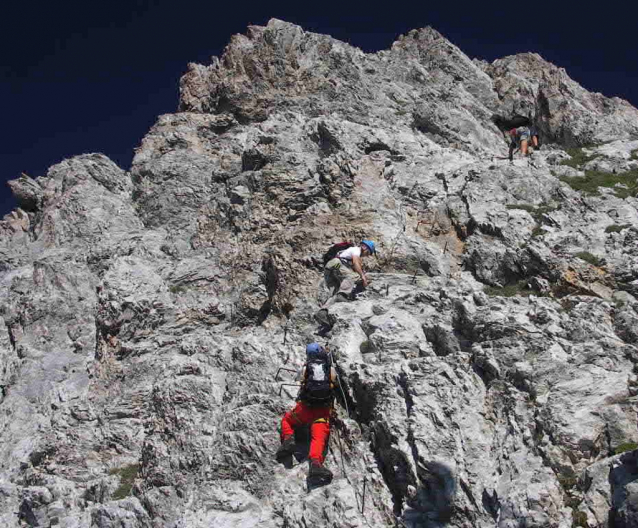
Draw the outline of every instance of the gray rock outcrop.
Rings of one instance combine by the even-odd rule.
[[[516,55],[487,64],[469,58],[432,28],[412,31],[375,55],[279,20],[232,38],[223,55],[207,66],[191,64],[180,83],[179,112],[161,116],[138,148],[129,173],[98,153],[63,161],[38,178],[23,176],[10,184],[19,206],[0,223],[0,525],[114,528],[370,526],[441,527],[631,527],[638,523],[638,430],[636,426],[638,339],[638,111],[624,101],[590,93],[536,54]],[[280,416],[292,405],[297,390],[274,379],[280,366],[296,369],[304,363],[304,344],[316,340],[331,347],[342,381],[327,461],[336,476],[331,486],[308,490],[306,463],[285,467],[274,462]],[[353,302],[330,306],[331,328],[320,327],[312,316],[325,300],[320,256],[335,240],[375,239],[380,254],[368,264],[371,286]],[[513,111],[534,114],[545,144],[528,159],[506,160],[507,147],[490,116]]]

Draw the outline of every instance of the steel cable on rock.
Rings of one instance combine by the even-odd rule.
[[[346,471],[340,432],[336,427],[336,422],[335,424],[335,429],[337,437],[337,441],[340,454],[343,475],[348,483],[353,489],[357,498],[357,504],[358,502],[358,493],[357,488],[350,479]],[[346,396],[341,382],[341,378],[339,374],[339,371],[336,367],[335,370],[340,391],[342,395],[344,404],[348,418],[350,418],[350,414]],[[365,488],[367,480],[367,476],[364,476],[364,493],[362,497],[362,501],[361,514],[366,524],[372,528],[372,526],[368,520],[364,513],[365,501]],[[328,349],[332,365],[333,364],[337,364],[332,351]],[[333,405],[333,413],[336,417],[336,412]]]

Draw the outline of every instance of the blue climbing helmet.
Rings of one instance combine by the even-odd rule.
[[[362,240],[361,244],[365,245],[369,249],[371,254],[374,254],[376,250],[375,249],[375,245],[373,241],[367,240]]]
[[[327,355],[325,350],[322,346],[315,342],[306,345],[306,353],[309,358],[322,358]]]

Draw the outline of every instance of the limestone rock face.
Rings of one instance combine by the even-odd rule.
[[[82,155],[55,165],[41,178],[22,177],[10,184],[20,207],[0,221],[0,525],[9,527],[44,526],[112,528],[209,527],[513,527],[635,526],[638,518],[638,431],[636,427],[638,342],[638,111],[625,102],[590,93],[534,53],[486,63],[471,60],[431,27],[401,36],[389,50],[367,55],[344,43],[277,20],[232,38],[222,57],[207,65],[191,65],[181,82],[179,113],[161,116],[137,150],[129,173],[99,154]],[[303,365],[305,344],[316,340],[334,352],[341,382],[326,462],[336,476],[331,486],[309,488],[304,457],[287,467],[275,463],[280,416],[293,404],[297,390],[287,370]],[[330,325],[319,326],[313,315],[326,300],[321,255],[334,241],[363,239],[375,240],[379,255],[366,261],[371,285],[354,301],[329,306]],[[506,161],[507,146],[489,117],[514,110],[535,115],[545,144],[529,158]],[[588,148],[567,153],[564,148],[588,144]],[[300,430],[299,455],[308,446]]]
[[[537,125],[547,137],[566,145],[573,146],[606,142],[621,139],[635,139],[638,135],[638,111],[627,102],[618,98],[608,98],[601,94],[589,92],[572,80],[564,69],[548,63],[535,53],[527,53],[519,55],[506,57],[485,66],[485,70],[494,80],[494,87],[498,94],[503,113],[516,111],[524,115],[535,114]]]

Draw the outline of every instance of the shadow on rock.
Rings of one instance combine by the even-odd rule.
[[[328,485],[331,484],[331,481],[318,481],[308,476],[306,479],[307,492],[310,493],[314,490]]]
[[[300,427],[295,430],[295,450],[291,455],[281,459],[280,462],[285,468],[290,469],[304,462],[308,457],[310,446],[310,435],[308,427]]]
[[[638,526],[638,449],[625,454],[618,459],[619,465],[612,469],[609,476],[609,480],[612,492],[612,506],[609,517],[609,524],[610,528],[630,528]]]
[[[403,517],[408,526],[420,526],[425,521],[436,521],[446,523],[452,520],[454,512],[454,500],[456,492],[456,483],[453,469],[444,463],[433,461],[419,463],[419,480],[423,483],[417,489],[413,499],[408,501],[410,506],[404,510]]]

